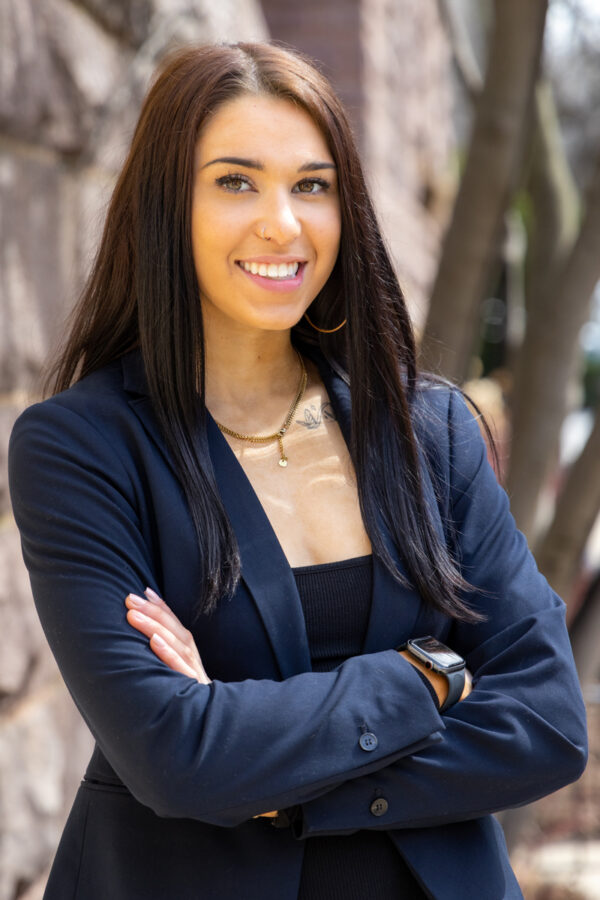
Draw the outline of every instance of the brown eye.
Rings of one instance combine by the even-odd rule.
[[[234,174],[227,174],[216,179],[216,184],[224,188],[231,193],[240,193],[245,192],[252,187],[248,178],[242,175]]]
[[[317,194],[325,192],[330,186],[329,182],[321,178],[311,178],[309,179],[304,179],[298,183],[294,189],[297,193],[312,194]]]

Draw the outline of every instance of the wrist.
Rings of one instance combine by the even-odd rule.
[[[402,656],[425,676],[431,685],[438,699],[440,709],[447,700],[448,692],[448,682],[445,676],[430,669],[424,663],[413,656],[406,650],[398,650],[399,654]]]
[[[466,669],[465,660],[449,647],[431,635],[409,639],[405,644],[398,648],[429,682],[440,700],[440,712],[444,712],[463,697],[466,681]]]

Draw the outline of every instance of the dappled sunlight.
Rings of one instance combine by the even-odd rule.
[[[317,564],[370,553],[370,543],[364,529],[358,500],[356,478],[346,445],[336,420],[331,416],[323,418],[318,427],[299,428],[296,422],[284,439],[285,452],[289,462],[285,469],[277,465],[279,451],[276,442],[267,445],[245,444],[229,438],[229,444],[243,469],[289,561],[292,566]]]

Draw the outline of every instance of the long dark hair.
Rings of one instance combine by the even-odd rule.
[[[182,49],[164,62],[143,106],[127,160],[117,181],[95,263],[74,314],[69,337],[47,383],[55,393],[135,347],[140,347],[155,413],[177,468],[189,504],[205,569],[198,608],[210,612],[219,598],[232,592],[241,572],[236,540],[217,490],[205,438],[203,326],[191,245],[191,213],[195,150],[201,125],[220,105],[242,94],[264,94],[287,99],[307,111],[326,138],[338,171],[342,224],[341,248],[333,272],[311,307],[311,319],[327,329],[347,317],[348,325],[339,333],[320,337],[324,353],[348,374],[352,399],[351,457],[356,471],[362,516],[375,552],[398,581],[403,579],[383,540],[378,522],[382,517],[402,556],[411,580],[425,601],[450,616],[476,619],[459,594],[468,587],[443,540],[439,538],[424,500],[418,450],[411,420],[410,405],[417,383],[415,342],[404,299],[382,239],[346,114],[329,83],[303,55],[269,44],[236,44]],[[298,324],[291,333],[295,343],[315,341],[307,324]],[[192,438],[203,433],[204,445]]]

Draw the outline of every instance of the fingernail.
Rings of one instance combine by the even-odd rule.
[[[168,647],[167,643],[156,633],[154,633],[151,638],[155,643],[158,646],[164,649]]]
[[[133,594],[129,594],[128,597],[132,606],[139,608],[144,608],[146,604],[146,600],[138,595]]]
[[[151,620],[146,616],[139,612],[135,611],[129,611],[129,618],[135,622],[142,624],[146,624]]]
[[[148,600],[155,602],[160,602],[161,597],[160,599],[159,595],[147,586],[144,592]]]

